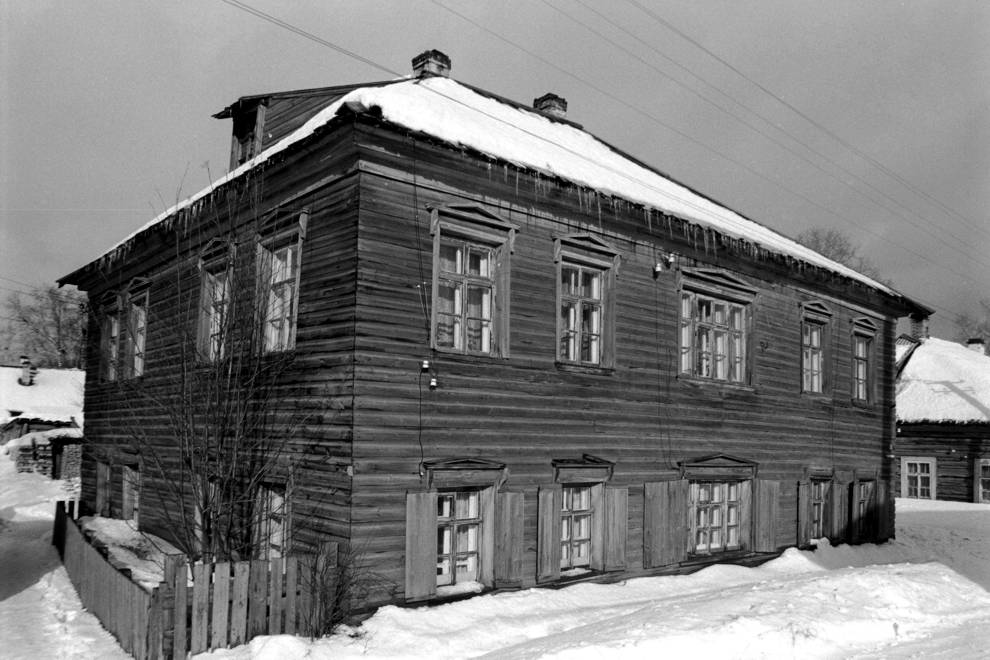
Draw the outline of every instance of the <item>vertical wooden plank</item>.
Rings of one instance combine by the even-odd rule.
[[[799,481],[797,488],[798,495],[797,514],[797,544],[801,547],[810,543],[812,531],[812,510],[811,493],[812,487],[810,481]]]
[[[188,568],[185,561],[180,560],[176,565],[173,585],[174,603],[173,615],[172,654],[173,660],[184,660],[187,654],[188,644],[187,633],[188,629],[187,620],[188,612],[187,605],[189,596],[187,583],[188,579]]]
[[[281,557],[269,561],[269,574],[270,578],[269,597],[268,630],[268,635],[274,635],[281,634],[283,630],[282,618],[284,597],[283,594],[283,573],[284,563]]]
[[[437,493],[433,492],[411,492],[406,494],[406,542],[405,565],[405,597],[407,601],[423,600],[433,597],[436,591],[437,521]]]
[[[259,559],[250,561],[249,595],[248,606],[248,639],[267,633],[267,603],[268,581],[268,561]]]
[[[628,488],[606,488],[604,494],[604,526],[605,536],[603,544],[604,548],[604,570],[608,571],[621,570],[626,567],[626,554],[628,507]]]
[[[232,601],[230,615],[230,629],[229,642],[231,646],[236,646],[244,643],[247,639],[248,586],[250,566],[247,561],[234,563],[234,581],[231,595]]]
[[[285,634],[294,634],[298,631],[297,622],[297,591],[299,586],[298,560],[295,556],[285,558],[285,576],[284,580],[285,588],[284,614],[285,622]]]
[[[213,591],[211,633],[211,649],[227,648],[228,643],[229,625],[230,589],[230,562],[219,562],[214,565],[213,576]]]
[[[211,564],[200,563],[193,566],[193,596],[190,647],[190,652],[194,654],[206,651],[208,647],[209,613],[209,599],[211,587]]]
[[[777,548],[776,532],[779,507],[779,482],[760,479],[756,479],[754,485],[755,517],[754,552],[775,552]]]
[[[562,491],[559,485],[540,487],[538,491],[538,539],[537,582],[544,582],[557,580],[560,576],[561,544],[560,517]]]
[[[521,586],[523,577],[523,532],[524,510],[524,493],[504,492],[496,495],[495,546],[495,588],[516,588]]]

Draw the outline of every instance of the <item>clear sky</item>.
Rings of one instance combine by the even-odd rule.
[[[247,4],[379,65],[380,69],[275,25],[221,0],[0,0],[0,295],[29,284],[51,282],[98,256],[136,228],[227,171],[230,123],[210,117],[242,95],[392,78],[385,70],[408,73],[413,55],[432,47],[452,57],[452,77],[526,103],[549,90],[568,98],[568,116],[593,133],[721,203],[793,237],[810,226],[833,227],[849,234],[898,290],[936,309],[931,332],[950,337],[951,319],[990,294],[990,3],[980,0],[877,2],[854,0],[698,0],[687,2],[640,0],[542,0],[522,1],[409,0],[397,2],[243,0]]]

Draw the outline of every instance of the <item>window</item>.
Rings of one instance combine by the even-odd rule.
[[[693,376],[737,383],[746,382],[746,306],[694,292],[683,292],[681,314],[681,371]]]
[[[823,394],[828,386],[827,378],[829,326],[832,312],[822,303],[815,301],[801,302],[802,314],[801,324],[802,336],[802,392]]]
[[[431,209],[431,232],[434,242],[431,331],[431,344],[436,349],[467,354],[508,356],[509,255],[512,250],[516,228],[480,207],[459,205]]]
[[[437,346],[463,352],[488,354],[492,352],[493,306],[494,283],[493,276],[493,248],[462,240],[442,239],[440,243],[438,269],[436,335]]]
[[[694,513],[691,523],[693,553],[708,554],[741,549],[741,516],[742,488],[740,482],[691,482],[689,494]]]
[[[257,500],[257,525],[255,535],[255,543],[258,557],[262,559],[270,559],[284,556],[287,550],[288,538],[288,520],[286,499],[284,488],[271,485],[260,485]]]
[[[209,362],[224,358],[229,335],[231,316],[231,264],[232,254],[227,254],[207,265],[201,262],[201,286],[197,341],[200,358]]]
[[[856,538],[860,540],[865,540],[870,538],[873,531],[874,521],[874,501],[875,481],[853,481],[853,492],[854,498],[853,502],[855,522]]]
[[[561,553],[560,568],[564,570],[589,566],[591,562],[591,552],[592,542],[591,527],[593,511],[590,486],[563,486],[562,491],[561,524]]]
[[[140,477],[140,473],[137,467],[127,466],[123,466],[122,473],[122,518],[126,520],[131,520],[137,523],[139,519],[140,489],[141,482]]]
[[[143,375],[145,368],[145,355],[147,332],[148,306],[148,292],[129,294],[127,298],[127,323],[123,333],[124,343],[124,377],[131,378]]]
[[[980,503],[990,503],[990,458],[977,458],[974,462],[975,494],[975,502]]]
[[[614,281],[618,265],[618,251],[610,245],[590,234],[572,234],[555,239],[555,262],[558,268],[558,287],[557,291],[558,311],[557,333],[558,339],[557,358],[559,362],[598,366],[611,366],[612,348],[613,297]]]
[[[263,352],[274,352],[288,350],[295,346],[295,324],[299,276],[300,245],[295,235],[288,242],[259,246],[260,292],[261,296],[260,305],[262,316],[262,342]]]
[[[437,545],[436,582],[437,586],[451,585],[457,583],[476,582],[479,576],[480,554],[480,539],[482,522],[479,490],[472,491],[442,492],[437,495]]]
[[[810,521],[811,527],[810,532],[811,538],[817,539],[827,537],[831,531],[828,525],[828,515],[830,499],[831,480],[821,479],[812,479],[810,483],[810,500],[811,512]]]
[[[936,483],[936,458],[902,457],[901,462],[901,497],[924,499],[936,499],[935,491]]]
[[[119,358],[120,321],[119,308],[114,306],[105,310],[102,321],[101,336],[100,367],[100,375],[103,380],[110,381],[116,381],[118,376]]]
[[[862,403],[872,403],[873,372],[873,341],[878,328],[871,319],[861,318],[853,320],[852,349],[852,400]]]

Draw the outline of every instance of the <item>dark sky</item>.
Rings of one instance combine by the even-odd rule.
[[[767,0],[682,2],[563,0],[506,1],[304,2],[244,0],[250,5],[395,72],[408,73],[412,56],[430,47],[442,50],[453,59],[452,76],[525,103],[549,90],[568,98],[568,116],[607,141],[730,207],[792,237],[808,227],[833,227],[849,234],[895,288],[937,309],[932,334],[952,337],[951,320],[990,296],[990,3],[978,0],[884,2]],[[157,214],[226,173],[230,124],[210,117],[241,95],[391,78],[388,73],[260,19],[221,0],[101,1],[0,0],[0,293],[55,279],[90,261]]]

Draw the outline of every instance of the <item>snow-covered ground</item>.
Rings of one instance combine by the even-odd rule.
[[[713,566],[692,575],[635,579],[612,585],[581,584],[558,590],[541,589],[482,596],[434,608],[383,608],[360,627],[316,642],[287,636],[261,637],[244,646],[197,656],[216,659],[369,658],[622,658],[695,656],[741,658],[990,658],[990,505],[897,500],[897,540],[882,546],[823,546],[815,553],[792,550],[761,567]],[[126,656],[91,615],[83,611],[50,543],[51,502],[63,495],[62,485],[37,475],[14,473],[12,462],[0,458],[0,658],[113,658]]]

